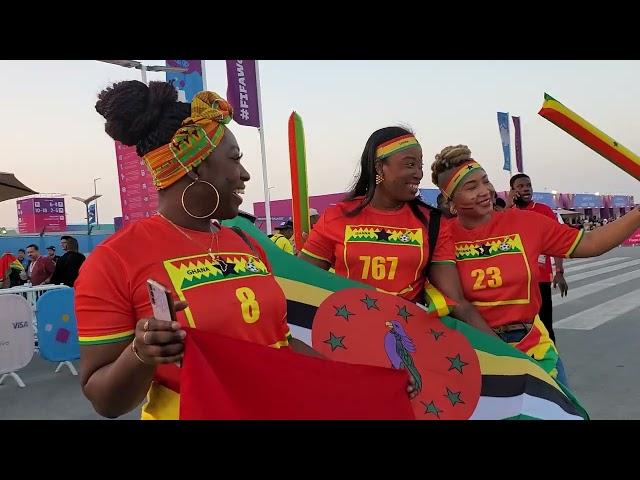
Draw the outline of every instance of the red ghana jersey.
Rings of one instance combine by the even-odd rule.
[[[531,322],[539,311],[541,300],[538,285],[539,279],[538,256],[543,255],[570,257],[583,236],[582,232],[535,213],[517,209],[509,209],[502,212],[493,212],[490,222],[472,229],[467,229],[458,222],[452,223],[451,232],[456,254],[456,259],[465,298],[473,303],[491,327],[520,322]]]
[[[425,281],[422,272],[428,259],[428,234],[422,222],[414,215],[409,204],[396,211],[380,210],[368,205],[355,216],[350,217],[345,214],[352,210],[361,202],[361,197],[350,201],[341,202],[327,209],[322,215],[312,230],[302,250],[306,255],[329,262],[335,269],[336,274],[371,285],[383,291],[399,295],[409,300],[413,300],[422,293]],[[440,229],[432,263],[456,263],[448,223],[443,221],[440,225]],[[430,216],[427,208],[419,207],[428,220]]]
[[[217,235],[219,242],[213,241],[213,251],[218,252],[219,260],[213,260],[207,252],[212,239],[211,233],[185,230],[194,241],[188,239],[165,219],[155,216],[137,222],[98,245],[83,264],[75,288],[75,306],[80,344],[89,345],[131,340],[138,319],[153,316],[146,281],[150,278],[162,283],[172,292],[174,299],[187,300],[189,307],[176,315],[180,324],[221,334],[238,339],[276,347],[287,345],[286,298],[271,272],[271,267],[262,248],[250,238],[255,251],[232,229],[223,227]],[[174,365],[163,365],[157,369],[143,417],[160,418],[177,418],[179,403],[179,368]]]

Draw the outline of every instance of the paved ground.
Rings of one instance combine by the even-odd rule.
[[[82,420],[103,418],[94,411],[92,406],[82,393],[77,376],[73,376],[65,366],[58,374],[54,373],[57,364],[43,360],[36,354],[30,364],[18,373],[27,386],[20,389],[11,378],[6,378],[0,388],[0,419],[75,419]],[[139,412],[133,412],[121,418],[126,419],[134,419],[139,418]],[[77,370],[79,362],[73,362]]]
[[[640,419],[640,377],[637,372],[640,340],[640,247],[620,247],[596,259],[575,260],[567,262],[565,276],[569,284],[569,294],[562,304],[558,296],[554,296],[554,321],[558,347],[569,376],[571,386],[593,419]]]

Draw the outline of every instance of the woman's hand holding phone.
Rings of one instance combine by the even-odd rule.
[[[185,309],[189,304],[184,301],[174,302],[168,289],[153,280],[147,280],[149,295],[154,316],[150,318],[143,318],[138,321],[135,328],[134,351],[142,362],[151,365],[174,363],[182,360],[184,347],[183,343],[186,333],[177,321],[175,313]]]

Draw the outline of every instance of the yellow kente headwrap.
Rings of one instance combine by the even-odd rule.
[[[217,147],[224,135],[225,129],[224,125],[231,121],[233,114],[233,108],[227,101],[214,92],[203,91],[197,94],[191,102],[191,116],[182,121],[182,126],[174,135],[170,143],[153,150],[143,157],[152,175],[155,187],[160,190],[170,186],[197,166]]]

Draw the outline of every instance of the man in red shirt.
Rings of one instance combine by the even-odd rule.
[[[34,244],[32,244],[27,247],[27,254],[31,261],[28,268],[28,275],[33,286],[49,283],[51,277],[55,270],[55,265],[52,259],[48,256],[44,256],[40,254],[38,246]]]
[[[540,279],[539,286],[542,302],[539,314],[541,320],[549,332],[550,338],[555,342],[555,335],[553,329],[551,282],[554,288],[560,287],[561,296],[565,296],[568,290],[568,286],[564,278],[563,261],[561,257],[554,257],[556,269],[554,277],[550,257],[545,255],[541,255],[538,259],[538,263],[540,271]],[[530,177],[522,172],[511,177],[510,182],[511,191],[510,196],[513,202],[513,207],[533,211],[546,216],[557,222],[558,220],[556,215],[551,208],[544,204],[532,201],[533,191]]]

